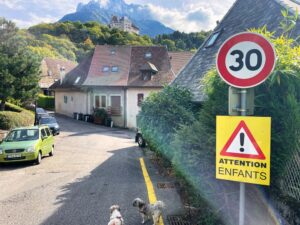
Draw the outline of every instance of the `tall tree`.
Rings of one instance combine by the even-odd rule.
[[[17,35],[17,29],[14,23],[10,21],[5,20],[4,18],[0,18],[0,68],[0,101],[1,99],[0,111],[3,111],[5,108],[5,103],[10,96],[23,102],[34,99],[38,91],[39,72],[40,64],[39,59],[26,48],[26,43],[20,39]]]

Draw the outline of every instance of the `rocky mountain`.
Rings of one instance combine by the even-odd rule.
[[[136,26],[139,27],[141,36],[145,34],[153,37],[159,34],[169,34],[175,31],[168,27],[167,27],[154,19],[148,7],[136,4],[128,4],[121,0],[91,0],[88,4],[79,3],[77,7],[76,12],[69,14],[65,15],[59,22],[68,21],[81,21],[79,22],[96,21],[105,24],[109,24],[112,15],[120,16],[125,16],[129,17]]]

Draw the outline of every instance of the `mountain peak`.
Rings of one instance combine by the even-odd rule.
[[[113,15],[120,17],[127,16],[140,30],[140,34],[143,35],[145,34],[153,37],[159,34],[169,34],[175,31],[165,26],[161,23],[155,20],[152,15],[150,9],[146,6],[135,4],[128,4],[123,0],[92,0],[86,4],[80,3],[77,5],[77,9],[75,13],[68,14],[63,17],[60,21],[78,21],[82,22],[95,21],[105,24],[109,24],[112,16]]]

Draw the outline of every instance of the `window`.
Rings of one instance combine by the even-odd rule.
[[[77,77],[74,83],[75,84],[77,84],[79,82],[80,78],[81,77]]]
[[[206,47],[205,45],[206,48],[210,47],[214,45],[217,39],[220,35],[222,31],[223,30],[220,30],[212,34],[206,43]]]
[[[118,70],[118,66],[112,66],[111,71],[114,72],[118,72],[119,68]]]
[[[107,96],[103,95],[101,97],[101,108],[106,108],[106,97]]]
[[[67,104],[68,98],[67,96],[64,96],[64,103]]]
[[[41,129],[41,137],[43,138],[47,137],[47,135],[44,129]]]
[[[100,106],[100,97],[99,96],[95,96],[95,108],[99,108]]]
[[[122,114],[121,111],[121,96],[112,96],[110,97],[111,101],[111,115],[118,116],[120,116]]]
[[[73,103],[73,96],[71,96],[71,100]]]
[[[139,93],[137,96],[137,106],[139,106],[140,107],[144,99],[144,94],[143,93]]]
[[[145,54],[145,58],[148,59],[152,58],[152,53],[150,52],[146,52]]]
[[[98,95],[96,96],[95,97],[95,102],[94,107],[97,108],[106,108],[107,106],[107,102],[106,95]]]
[[[109,66],[103,66],[102,71],[103,72],[109,72],[109,68],[110,70]]]
[[[51,134],[48,128],[44,129],[46,130],[47,136],[50,136]]]

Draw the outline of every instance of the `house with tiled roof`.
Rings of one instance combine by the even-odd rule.
[[[292,13],[297,8],[300,13],[300,5],[297,1],[283,0],[237,0],[230,9],[221,21],[217,23],[217,25],[211,34],[201,46],[193,57],[181,71],[171,85],[178,85],[187,88],[193,92],[193,102],[201,102],[205,100],[204,87],[202,80],[206,73],[215,66],[216,55],[223,42],[231,36],[237,33],[246,31],[252,28],[260,28],[264,26],[270,31],[274,31],[276,35],[280,35],[282,31],[280,28],[280,23],[283,19],[282,12],[280,11],[288,7]],[[300,25],[296,23],[296,27],[292,33],[292,37],[298,37],[300,34]]]
[[[49,87],[57,81],[66,73],[67,73],[76,67],[77,63],[67,60],[62,59],[44,58],[41,63],[41,78],[39,82],[39,86],[44,94],[47,95],[53,95],[49,89]]]
[[[179,71],[188,61],[192,57],[191,53],[182,52],[182,59],[179,61],[180,53],[176,53],[176,57],[173,59],[165,47],[159,46],[125,46],[97,45],[92,55],[88,57],[66,75],[64,79],[55,83],[52,87],[55,91],[55,104],[56,112],[65,115],[72,116],[74,112],[86,114],[92,114],[95,108],[103,108],[110,112],[113,121],[116,126],[132,128],[136,127],[136,117],[140,109],[141,103],[151,92],[160,90],[166,85],[173,81],[176,75],[175,71]],[[174,71],[171,67],[174,66]]]

